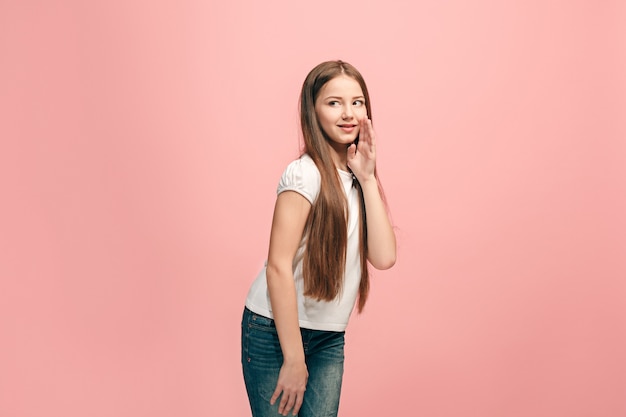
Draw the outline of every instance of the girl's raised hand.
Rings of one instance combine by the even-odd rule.
[[[376,161],[375,140],[375,133],[373,129],[371,121],[366,116],[359,121],[359,138],[358,145],[353,144],[348,147],[347,154],[347,163],[352,172],[361,183],[369,179],[374,178],[374,174]]]

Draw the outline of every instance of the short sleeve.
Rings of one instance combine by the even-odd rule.
[[[287,191],[295,191],[302,195],[312,204],[313,204],[319,193],[321,181],[321,177],[319,171],[311,158],[306,154],[290,163],[282,174],[277,190],[277,194]]]

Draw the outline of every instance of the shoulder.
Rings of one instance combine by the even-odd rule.
[[[295,191],[303,195],[309,202],[313,203],[319,193],[321,182],[321,176],[319,171],[314,162],[308,154],[303,154],[301,157],[288,164],[281,177],[277,192],[280,193],[284,191]]]
[[[301,170],[305,173],[309,175],[314,176],[320,178],[320,172],[312,158],[306,153],[299,158],[293,161],[292,161],[290,165],[299,166]]]

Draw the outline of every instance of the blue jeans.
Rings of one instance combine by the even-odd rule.
[[[275,325],[272,319],[254,313],[246,308],[243,313],[242,326],[242,362],[244,379],[253,417],[277,417],[280,399],[270,406],[270,399],[275,390],[283,358]],[[302,405],[298,417],[337,417],[343,375],[344,353],[344,332],[322,331],[306,329],[301,329],[306,364],[309,375]]]

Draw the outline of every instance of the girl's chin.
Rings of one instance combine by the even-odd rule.
[[[354,143],[355,139],[347,139],[345,140],[332,140],[328,143],[333,147],[342,148],[348,148],[350,145]]]
[[[346,144],[348,145],[352,143],[356,140],[357,136],[357,135],[347,135],[338,137],[332,139],[333,142],[340,144]]]

